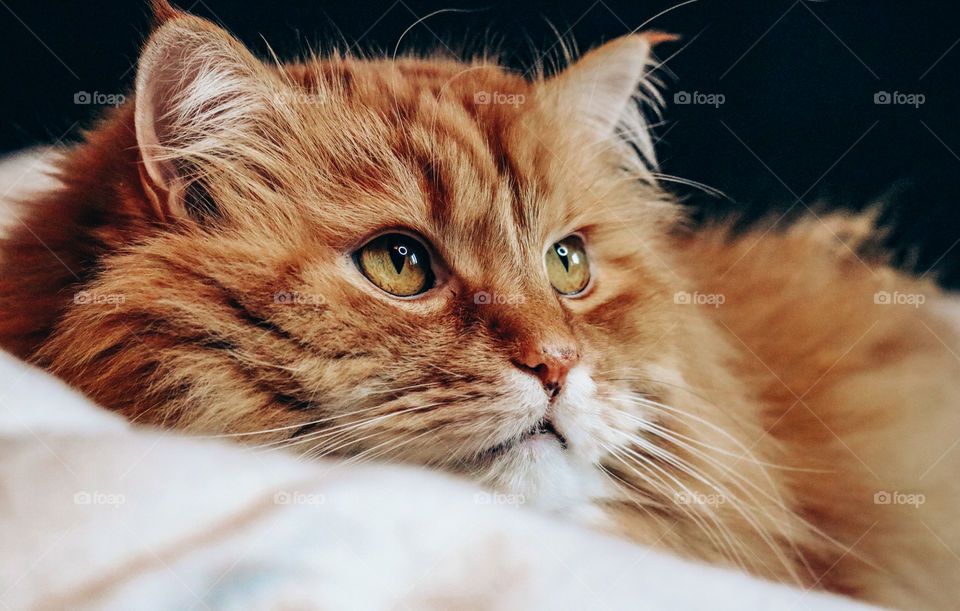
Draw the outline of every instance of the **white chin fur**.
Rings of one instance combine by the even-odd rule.
[[[596,464],[601,452],[599,441],[603,434],[603,422],[599,412],[601,407],[595,399],[595,386],[588,372],[584,368],[578,367],[570,371],[564,391],[548,410],[556,428],[567,439],[567,447],[563,448],[554,440],[542,439],[510,449],[490,466],[484,479],[488,485],[506,494],[511,502],[521,503],[564,513],[598,512],[589,505],[594,498],[609,496],[607,480]],[[542,396],[543,390],[537,385],[536,391]]]
[[[594,464],[577,459],[553,441],[544,441],[534,448],[522,447],[511,450],[489,467],[486,479],[492,487],[509,495],[513,502],[527,504],[548,510],[566,513],[578,510],[590,504],[591,500],[605,495],[606,488],[602,473]]]

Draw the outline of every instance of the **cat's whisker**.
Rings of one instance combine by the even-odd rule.
[[[770,476],[753,454],[745,447],[753,462],[761,466],[761,473],[770,486],[770,491],[765,490],[737,473],[714,457],[708,455],[690,445],[674,438],[668,440],[696,454],[702,459],[730,477],[751,501],[751,506],[760,507],[750,490],[743,488],[744,484],[753,489],[782,509],[787,509],[786,503],[780,495]],[[643,397],[630,397],[640,404],[663,411],[690,417],[720,432],[739,446],[744,447],[722,429],[701,418],[666,405]],[[649,425],[649,422],[621,410],[616,410],[621,414],[628,417],[641,426]],[[744,513],[741,502],[736,507],[747,521],[753,522],[753,518]],[[662,433],[663,429],[647,426],[647,429],[656,434]],[[782,532],[782,536],[793,545],[793,540],[787,532]],[[778,546],[769,542],[772,549],[779,550]],[[797,550],[799,558],[805,557]]]
[[[732,562],[739,563],[739,556],[735,553],[731,553],[734,543],[728,532],[726,542],[722,537],[724,533],[720,533],[721,539],[715,530],[721,530],[726,527],[712,516],[713,529],[694,508],[690,506],[674,502],[671,506],[685,515],[700,528],[717,549]],[[676,499],[677,489],[670,486],[661,476],[646,470],[639,469],[625,456],[621,450],[608,446],[604,446],[607,451],[624,465],[635,475],[651,485],[668,499],[672,498]],[[647,460],[639,454],[635,454],[634,458],[646,463],[649,468],[659,472],[668,477],[680,488],[688,494],[692,494],[689,488],[651,461]],[[658,481],[654,481],[650,477],[656,477]]]
[[[739,497],[723,484],[699,471],[688,462],[675,455],[640,438],[632,437],[631,441],[646,452],[658,457],[683,473],[699,481],[714,491],[724,499],[724,504],[728,503],[737,510],[758,533],[764,534],[765,530],[751,513],[747,511]],[[660,468],[656,463],[645,457],[642,453],[636,452],[627,447],[626,451],[636,457],[643,460],[655,468]],[[751,498],[752,503],[750,507],[756,507],[756,499]],[[773,547],[772,541],[767,542]]]
[[[736,460],[745,462],[783,471],[810,473],[832,473],[827,470],[789,466],[758,459],[754,457],[736,453],[666,428],[648,419],[642,418],[623,410],[613,410],[641,426],[648,429],[652,432],[662,433],[670,435],[672,440],[678,443],[683,442],[690,443]]]
[[[343,465],[349,465],[373,461],[395,453],[401,448],[420,438],[432,433],[429,429],[419,433],[419,434],[399,440],[395,439],[389,439],[344,460]],[[358,443],[368,438],[369,436],[350,442],[353,443]],[[377,451],[385,446],[384,450]]]
[[[365,391],[369,395],[373,395],[399,393],[429,389],[443,386],[440,382],[426,382],[397,388],[389,388]]]
[[[727,200],[733,202],[734,200],[722,191],[718,189],[697,181],[659,172],[653,172],[652,176],[659,181],[674,183],[690,187],[703,192],[713,197]]]
[[[250,355],[242,351],[237,350],[231,353],[238,359],[242,361],[246,364],[298,374],[305,372],[309,368],[307,364],[303,364],[295,367],[273,363],[251,357]]]
[[[444,403],[440,402],[426,404],[403,409],[358,421],[334,426],[301,436],[258,446],[258,449],[279,444],[284,444],[264,451],[272,451],[278,449],[285,449],[292,446],[337,434],[367,427],[375,423],[415,411],[435,407]],[[384,406],[378,406],[381,410]]]
[[[746,505],[734,494],[726,488],[711,481],[688,465],[681,467],[677,465],[684,465],[683,461],[676,459],[673,465],[689,475],[696,478],[716,491],[724,500],[724,504],[729,504],[735,511],[739,513],[770,549],[788,572],[799,583],[803,582],[796,574],[790,559],[773,539],[767,530],[753,514],[752,508],[756,507],[756,504]],[[644,463],[649,467],[663,471],[662,467],[643,455],[628,448],[623,448],[629,456]],[[648,442],[640,446],[647,450],[652,447]],[[681,485],[686,493],[693,494],[688,487]],[[714,519],[720,520],[711,513],[707,513]],[[718,522],[718,527],[723,527]]]
[[[653,512],[637,498],[637,491],[647,496],[647,492],[622,478],[616,474],[611,472],[606,468],[602,468],[601,472],[613,483],[615,487],[624,490],[625,499],[633,506],[643,511],[651,521],[662,522],[662,518],[657,514]],[[733,541],[728,546],[718,545],[716,550],[732,564],[746,569],[742,558],[736,553],[736,549],[743,549],[744,545],[733,538],[731,530],[724,525],[720,526],[727,534],[726,541]],[[648,483],[652,483],[654,488],[658,488],[657,484],[652,482],[640,471],[636,469],[621,456],[617,456],[615,450],[605,446],[606,450],[633,473],[638,475]],[[678,508],[682,513],[696,523],[696,518],[691,515],[691,509],[684,506],[672,505]],[[708,526],[702,522],[697,525],[706,532],[707,537],[712,539]],[[657,506],[662,508],[663,504],[658,502]],[[667,490],[669,494],[673,490]]]
[[[731,479],[731,483],[735,484],[747,497],[752,507],[762,507],[762,505],[750,490],[752,489],[779,508],[790,511],[788,507],[767,471],[760,465],[760,472],[769,485],[769,491],[761,487],[752,481],[738,473],[731,467],[693,447],[689,444],[683,443],[676,439],[669,440],[699,456],[702,460],[718,469]],[[784,531],[784,527],[778,526],[784,539],[790,542],[791,547],[795,547],[790,533]],[[796,550],[798,556],[806,563],[805,557]],[[656,430],[650,430],[656,434],[661,432]],[[811,525],[804,524],[805,528]],[[660,434],[661,438],[667,438]]]
[[[621,410],[617,411],[637,422],[642,426],[653,425],[648,427],[649,432],[653,433],[684,448],[709,463],[732,479],[748,498],[753,506],[757,507],[762,506],[748,489],[754,490],[764,498],[773,503],[781,509],[789,511],[789,507],[780,495],[767,474],[762,472],[772,486],[770,491],[763,488],[739,473],[730,466],[688,444],[674,437],[675,432],[669,432],[663,428]],[[848,546],[838,541],[800,516],[793,517],[798,526],[806,529],[847,553],[852,553]],[[781,533],[785,540],[790,542],[790,546],[796,548],[790,533],[780,528]],[[806,567],[812,571],[807,563],[805,555],[796,550],[797,556]],[[768,466],[761,461],[753,460],[750,461],[762,467]],[[774,468],[783,468],[779,465],[770,465]],[[853,553],[854,557],[860,558],[859,554]],[[866,562],[873,564],[867,559],[861,558]]]
[[[339,432],[331,438],[323,441],[313,446],[303,454],[313,454],[318,458],[332,454],[343,448],[358,444],[363,441],[383,434],[383,431],[373,433],[357,438],[351,435],[356,430],[363,432],[364,426],[352,427]],[[375,447],[391,443],[394,439],[389,439]],[[321,453],[315,454],[314,453],[322,449]]]
[[[679,415],[683,417],[691,419],[709,428],[722,436],[744,451],[744,455],[756,460],[756,457],[751,448],[747,447],[743,442],[737,439],[727,431],[721,427],[701,417],[687,411],[681,410],[651,399],[634,395],[627,396],[627,399],[651,409],[664,411],[674,415]]]
[[[616,474],[611,472],[606,468],[602,468],[601,472],[613,483],[616,488],[623,489],[625,493],[625,499],[633,506],[643,511],[651,520],[662,522],[661,518],[638,499],[636,493],[639,492],[647,496],[647,492],[622,478]],[[721,544],[716,545],[719,553],[733,564],[745,568],[742,558],[734,550],[745,547],[734,539],[728,548]],[[607,452],[632,472],[649,484],[656,490],[661,489],[658,483],[650,480],[643,471],[638,470],[621,456],[618,456],[616,450],[608,446],[604,446]],[[679,509],[681,513],[689,518],[701,528],[709,538],[713,538],[707,525],[701,522],[697,523],[697,517],[692,515],[692,509],[682,505],[671,505]],[[726,541],[730,541],[732,535],[729,528],[722,527],[728,534]],[[669,489],[665,491],[668,495],[674,491]],[[663,507],[663,503],[657,502],[657,507]]]
[[[394,417],[414,411],[434,407],[445,404],[449,401],[438,402],[412,407],[388,413],[368,419],[327,428],[304,435],[268,443],[257,447],[262,448],[274,446],[270,451],[287,448],[320,439],[326,439],[328,444],[332,441],[331,437],[346,435],[353,431],[362,429],[374,423],[380,422],[385,419]],[[372,409],[384,409],[383,404],[359,411],[368,411]],[[493,419],[488,419],[491,425]]]
[[[741,479],[763,495],[769,500],[776,503],[782,508],[786,508],[784,501],[777,495],[773,495],[740,475],[729,465],[724,464],[716,458],[695,447],[680,437],[686,437],[660,426],[655,423],[621,410],[615,411],[632,420],[637,426],[694,454],[732,477]],[[769,466],[766,462],[751,457],[748,461],[761,467]],[[728,454],[728,453],[702,442],[695,442],[701,446]],[[739,460],[745,459],[745,456],[733,455]],[[772,487],[772,480],[768,480]],[[777,464],[772,467],[779,467]]]
[[[439,366],[436,363],[428,362],[427,365],[432,368],[445,374],[453,380],[463,380],[468,378],[469,376],[459,373],[454,372]]]
[[[351,438],[350,435],[355,429],[344,431],[330,440],[317,444],[300,456],[305,456],[309,454],[314,457],[320,458],[334,454],[342,448],[358,444],[367,439],[375,437],[377,433],[358,438]],[[426,435],[434,433],[429,428],[417,435],[391,447],[390,446],[397,439],[388,439],[371,448],[364,450],[359,454],[346,459],[346,463],[357,462],[360,455],[365,455],[378,448],[384,446],[388,447],[375,456],[366,456],[364,460],[372,460],[381,456],[396,452],[401,447]]]
[[[603,465],[599,465],[600,470],[614,485],[617,488],[624,492],[624,500],[633,506],[644,511],[648,517],[655,520],[659,520],[658,515],[650,510],[649,505],[655,505],[658,509],[662,509],[663,503],[658,502],[651,498],[649,491],[644,490],[625,480],[615,473],[611,472],[610,468]],[[612,457],[615,453],[606,446],[602,446]],[[637,495],[636,492],[642,494],[642,498]],[[648,502],[646,505],[643,500]],[[622,460],[617,458],[618,461]]]
[[[704,396],[701,392],[695,390],[688,385],[683,385],[673,382],[665,380],[652,378],[641,375],[631,375],[633,376],[622,378],[616,378],[608,381],[615,382],[640,383],[647,385],[651,385],[655,387],[659,385],[667,386],[681,390],[700,400],[714,408],[729,419],[731,425],[740,428],[740,424],[736,417],[727,410],[723,406],[718,404],[708,397]],[[611,371],[637,372],[637,368],[620,368]],[[650,398],[642,396],[645,400]],[[636,398],[635,392],[632,398]]]
[[[381,405],[374,405],[369,407],[337,415],[299,423],[266,429],[253,431],[230,433],[224,433],[209,435],[196,435],[197,438],[205,439],[226,438],[243,437],[267,434],[290,430],[294,430],[309,426],[320,424],[367,412],[381,408]],[[269,444],[279,443],[276,441]],[[282,442],[286,440],[278,440]],[[252,446],[255,448],[260,446]]]
[[[737,473],[712,457],[696,451],[696,449],[674,441],[680,448],[697,454],[708,466],[712,466],[718,469],[725,475],[731,477],[736,485],[742,489],[742,483],[754,489],[767,499],[782,508],[786,508],[779,497],[772,495]],[[639,445],[653,454],[664,451],[663,449],[650,443],[642,438],[628,433],[623,434],[633,443]],[[719,493],[734,500],[740,500],[729,489],[711,481],[704,483],[713,488]],[[686,472],[692,469],[689,463],[669,452],[671,458],[671,462],[676,467]],[[743,489],[744,493],[748,495],[748,500],[757,505],[757,499],[748,490]]]
[[[832,473],[832,470],[806,468],[783,465],[757,459],[752,451],[734,438],[724,429],[716,424],[682,410],[678,410],[654,401],[648,397],[632,395],[627,398],[635,402],[642,402],[647,408],[664,413],[679,419],[690,418],[719,433],[744,450],[741,454],[731,456],[738,460],[745,461],[784,471],[790,471],[816,473]],[[721,413],[729,417],[732,424],[739,427],[739,422],[718,405],[691,388],[687,386],[665,381],[634,377],[614,381],[642,381],[649,384],[663,384],[688,393],[715,408]],[[638,416],[618,409],[623,416],[636,420]],[[633,368],[621,368],[609,371],[612,373],[618,371],[633,371]],[[648,420],[641,419],[644,423]]]
[[[630,32],[635,33],[646,29],[649,24],[663,16],[683,6],[697,2],[699,0],[684,0],[661,11],[646,20]]]

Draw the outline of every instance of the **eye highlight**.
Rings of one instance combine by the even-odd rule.
[[[555,290],[562,295],[571,296],[578,294],[584,290],[590,281],[590,269],[583,241],[577,235],[571,235],[551,245],[545,255],[545,261],[548,277]]]
[[[398,297],[409,297],[421,294],[432,288],[435,280],[427,248],[417,239],[403,233],[386,233],[375,238],[355,252],[355,260],[364,276],[383,291]]]

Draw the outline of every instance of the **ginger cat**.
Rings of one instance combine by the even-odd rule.
[[[283,447],[303,455],[412,462],[463,474],[504,493],[650,545],[786,582],[904,608],[952,609],[960,598],[955,441],[960,433],[960,342],[949,298],[933,282],[909,277],[866,253],[874,229],[868,218],[837,216],[732,237],[723,227],[688,230],[680,208],[651,176],[655,157],[638,102],[658,96],[648,80],[651,46],[667,37],[652,32],[612,40],[552,77],[523,78],[487,61],[459,62],[436,58],[365,59],[336,55],[291,64],[264,64],[215,25],[155,2],[157,24],[142,54],[134,93],[57,161],[60,187],[23,202],[0,248],[0,345],[66,380],[101,404],[143,424],[175,428],[191,434],[229,434],[242,443]]]

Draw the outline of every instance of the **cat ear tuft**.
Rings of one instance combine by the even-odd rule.
[[[213,158],[230,150],[230,137],[248,127],[266,105],[269,76],[265,67],[238,42],[223,30],[204,20],[175,11],[163,2],[157,10],[168,18],[150,37],[140,58],[136,82],[134,123],[142,165],[140,171],[144,190],[158,216],[164,220],[188,214],[187,195],[191,182],[198,177],[195,161]]]
[[[646,32],[617,38],[587,53],[575,63],[544,83],[544,95],[558,108],[565,108],[573,113],[576,119],[602,139],[611,138],[618,133],[636,146],[649,164],[654,165],[653,147],[638,103],[646,102],[660,103],[659,94],[647,78],[651,63],[651,48],[658,43],[676,40],[677,36],[659,32]]]
[[[172,7],[167,0],[152,0],[151,3],[154,25],[160,25],[170,20],[180,16],[184,16],[185,14]]]

